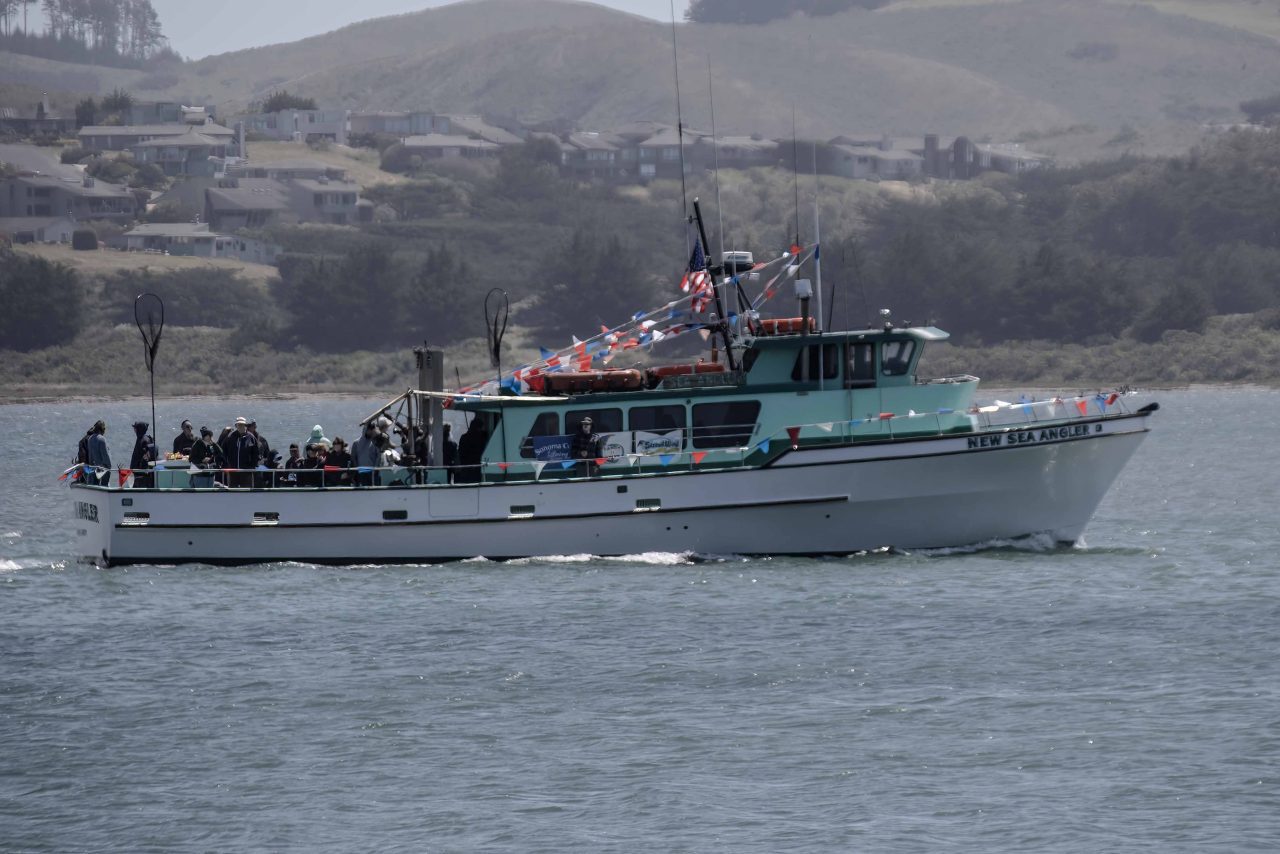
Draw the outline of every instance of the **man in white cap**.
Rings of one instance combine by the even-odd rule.
[[[248,430],[248,421],[243,417],[238,417],[235,421],[235,431],[228,435],[223,445],[223,449],[227,468],[234,470],[229,476],[229,486],[241,488],[252,488],[254,472],[258,464],[258,450],[255,438]]]

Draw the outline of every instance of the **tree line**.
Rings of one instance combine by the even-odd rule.
[[[0,49],[64,61],[94,63],[130,67],[141,67],[159,60],[177,60],[177,55],[168,47],[158,14],[149,0],[0,0]],[[32,14],[31,8],[38,5],[43,15],[42,32],[35,32],[40,13]]]

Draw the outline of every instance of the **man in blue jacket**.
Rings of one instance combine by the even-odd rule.
[[[104,421],[98,420],[94,425],[92,432],[88,440],[88,464],[91,468],[86,477],[86,481],[90,484],[99,485],[109,485],[112,463],[105,438],[106,426]]]

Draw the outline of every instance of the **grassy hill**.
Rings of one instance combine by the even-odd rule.
[[[1175,152],[1197,141],[1201,122],[1238,120],[1238,102],[1280,89],[1280,4],[1272,0],[901,0],[877,11],[856,10],[816,20],[797,17],[762,27],[681,25],[686,123],[707,128],[707,54],[711,53],[720,130],[790,135],[793,104],[802,135],[826,136],[849,131],[916,135],[928,131],[1005,139],[1022,137],[1058,155]],[[675,120],[669,26],[573,0],[470,0],[450,6],[365,22],[305,40],[206,58],[167,76],[0,56],[0,79],[73,91],[105,91],[120,85],[143,96],[213,101],[229,111],[280,87],[352,109],[421,109],[478,112],[530,121],[562,119],[594,129],[641,118]]]

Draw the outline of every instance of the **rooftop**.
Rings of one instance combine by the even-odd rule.
[[[234,136],[235,132],[231,129],[211,122],[199,125],[193,125],[185,123],[176,123],[152,125],[96,126],[85,126],[79,132],[78,136],[177,136],[185,134],[190,130],[194,129],[203,134],[217,136]]]
[[[179,136],[168,136],[137,143],[131,148],[143,148],[180,147],[184,148],[213,147],[225,145],[227,141],[215,139],[202,133],[193,126],[185,133]]]
[[[491,142],[458,135],[432,134],[405,137],[403,145],[407,148],[467,148],[487,150],[497,150],[500,146]]]
[[[215,236],[207,223],[148,223],[138,225],[123,234],[126,236],[168,236],[172,237],[207,236]]]

